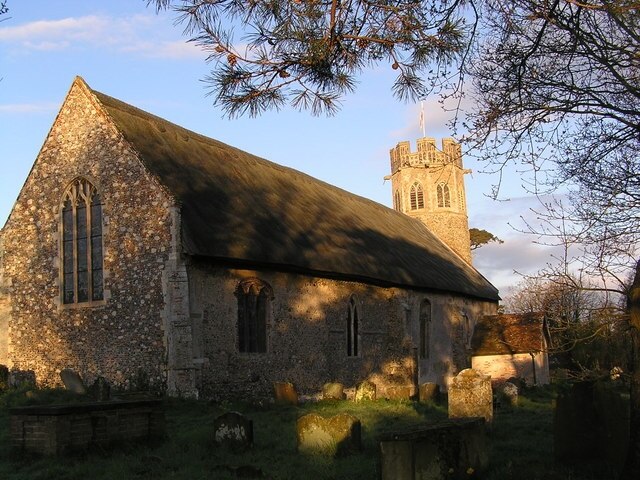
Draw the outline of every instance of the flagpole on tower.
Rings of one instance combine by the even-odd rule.
[[[421,100],[420,109],[420,114],[419,119],[420,127],[422,134],[423,139],[426,135],[425,129],[424,112],[424,102],[425,101]]]

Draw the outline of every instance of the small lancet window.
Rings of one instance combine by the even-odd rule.
[[[85,179],[79,177],[67,188],[63,196],[61,213],[62,233],[62,290],[61,294],[63,304],[75,304],[104,300],[103,274],[102,203],[99,195],[95,187]]]
[[[430,347],[431,325],[431,305],[428,300],[424,300],[420,305],[419,318],[419,348],[420,358],[425,359],[430,357]]]
[[[394,198],[395,202],[395,208],[397,211],[401,211],[401,199],[400,190],[396,190]]]
[[[356,357],[360,355],[359,334],[359,316],[356,298],[352,296],[349,301],[347,323],[347,356],[352,357]]]
[[[451,206],[450,190],[447,184],[442,183],[437,185],[437,199],[438,207],[445,208],[450,208]]]
[[[422,185],[416,182],[411,186],[410,195],[410,200],[411,210],[424,209],[424,195]]]
[[[238,348],[239,352],[248,353],[265,353],[267,350],[267,327],[273,296],[273,289],[265,282],[256,278],[250,278],[239,283],[235,293],[238,300]]]

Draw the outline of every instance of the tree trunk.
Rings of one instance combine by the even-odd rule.
[[[635,480],[640,479],[640,260],[636,267],[635,277],[629,294],[628,301],[629,318],[632,347],[632,361],[630,407],[630,439],[625,466],[622,476],[622,480]]]

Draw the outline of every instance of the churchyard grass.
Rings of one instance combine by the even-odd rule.
[[[143,445],[121,444],[107,450],[95,451],[58,458],[16,454],[9,447],[9,407],[38,403],[55,403],[73,401],[73,395],[58,391],[19,392],[0,394],[0,478],[4,480],[141,479],[208,479],[261,478],[277,480],[309,479],[316,480],[375,480],[377,476],[377,438],[382,432],[446,418],[446,407],[424,405],[412,402],[382,400],[358,403],[343,401],[308,403],[292,406],[236,404],[181,400],[166,400],[166,439]],[[518,406],[498,410],[489,437],[491,467],[483,477],[489,480],[582,479],[605,480],[612,477],[601,471],[576,472],[553,463],[552,448],[552,413],[553,389],[524,393]],[[363,453],[338,459],[297,454],[295,426],[298,417],[313,412],[327,417],[348,412],[362,420]],[[233,453],[216,447],[212,438],[212,422],[220,414],[232,410],[239,411],[254,421],[254,447],[246,453]]]

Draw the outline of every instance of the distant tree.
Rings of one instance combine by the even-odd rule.
[[[477,249],[486,244],[493,242],[500,243],[504,243],[503,241],[491,233],[485,230],[481,229],[474,228],[470,228],[469,233],[470,233],[471,249],[472,251]]]
[[[2,0],[4,1],[0,1],[0,15],[6,14],[8,12],[8,8],[6,4],[7,3],[6,0]],[[5,19],[1,19],[0,21],[4,20]]]
[[[205,81],[210,87],[216,103],[231,116],[246,114],[255,116],[269,109],[278,109],[288,103],[299,109],[310,110],[313,114],[334,113],[338,108],[342,97],[356,88],[356,79],[363,69],[380,63],[399,73],[392,89],[398,99],[417,99],[427,94],[434,86],[448,82],[468,44],[465,39],[473,30],[465,22],[464,0],[402,0],[391,2],[384,0],[254,0],[250,2],[239,0],[147,0],[158,9],[171,8],[179,14],[179,21],[185,25],[185,34],[209,54],[207,61],[215,63],[214,69]]]

